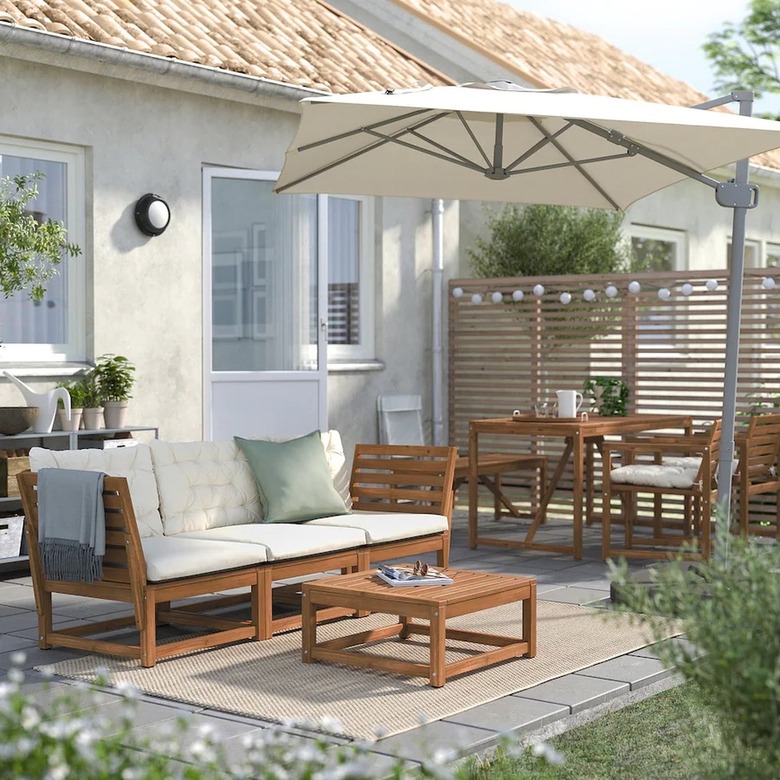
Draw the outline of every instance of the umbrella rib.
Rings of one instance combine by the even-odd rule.
[[[705,184],[715,189],[720,185],[716,180],[703,174],[694,168],[680,161],[649,148],[617,131],[606,129],[586,120],[573,119],[569,121],[587,131],[599,136],[612,143],[624,147],[630,155],[640,155],[652,161],[672,169],[690,178]]]
[[[486,167],[491,167],[491,162],[479,141],[478,140],[472,129],[460,111],[455,111],[456,115],[461,122],[465,130],[470,137],[476,148],[484,160]]]
[[[607,155],[575,161],[571,160],[566,162],[552,163],[513,171],[508,175],[513,176],[517,176],[529,173],[536,173],[541,171],[558,169],[570,167],[575,167],[579,169],[579,166],[596,163],[621,159],[630,156],[627,151],[621,154]],[[596,183],[594,186],[600,190],[601,194],[612,202],[608,195],[602,192]],[[581,171],[589,181],[590,177],[585,172]],[[619,207],[615,206],[616,210]]]
[[[577,170],[584,179],[610,203],[615,210],[620,210],[618,205],[600,185],[595,180],[590,174],[581,167],[586,161],[575,161],[572,157],[562,146],[557,140],[557,136],[551,135],[535,117],[528,117],[532,123],[555,147]],[[569,125],[563,129],[567,129],[578,122],[568,119]],[[593,161],[599,161],[613,158],[606,157],[599,160],[594,159]],[[629,155],[631,150],[627,150]]]
[[[554,139],[571,127],[570,123],[551,135],[548,134],[517,158],[510,164],[505,169],[509,174],[519,165],[538,151],[549,144]]]
[[[296,151],[301,152],[337,141],[352,137],[361,133],[401,121],[405,121],[421,114],[429,114],[431,109],[420,109],[406,114],[377,122],[367,126],[363,126],[298,147]],[[447,113],[443,113],[426,119],[420,126],[447,115]]]

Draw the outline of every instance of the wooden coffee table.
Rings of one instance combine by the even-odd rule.
[[[380,580],[373,571],[322,578],[304,583],[302,597],[302,662],[327,661],[428,678],[431,686],[442,687],[447,678],[519,656],[534,657],[536,653],[536,582],[534,578],[445,569],[445,573],[455,581],[450,585],[429,585],[409,587],[393,587]],[[338,607],[400,616],[398,622],[387,626],[318,643],[316,613],[321,607]],[[521,638],[446,628],[446,619],[507,604],[520,601],[523,607],[518,610],[518,627],[522,626]],[[424,634],[430,637],[430,664],[410,662],[388,656],[362,653],[348,648],[397,636],[402,640],[412,634]],[[486,645],[494,648],[451,663],[445,661],[445,639],[461,640]]]

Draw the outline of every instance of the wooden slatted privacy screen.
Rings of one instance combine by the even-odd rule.
[[[620,377],[630,387],[629,412],[692,414],[698,427],[721,415],[726,341],[728,270],[710,271],[488,279],[456,279],[449,282],[449,442],[462,449],[468,446],[468,421],[473,418],[506,417],[516,408],[529,413],[537,400],[554,401],[556,389],[581,389],[586,376]],[[780,273],[777,288],[769,290],[761,284],[772,269],[750,269],[745,272],[739,360],[738,414],[745,416],[760,397],[775,396],[780,404]],[[481,437],[481,447],[506,451],[543,451],[552,456],[560,454],[560,442],[530,443],[521,439]],[[631,280],[640,283],[641,291],[633,295],[627,288]],[[586,288],[596,292],[592,303],[582,299]],[[670,300],[659,299],[659,288],[669,288]],[[545,293],[538,297],[531,292],[536,284],[543,285]],[[706,281],[714,279],[719,283],[716,291],[708,291]],[[613,299],[604,293],[609,284],[618,288]],[[514,302],[512,292],[522,289],[523,301]],[[686,282],[694,287],[687,297],[680,290]],[[569,292],[572,302],[563,304],[560,295]],[[502,302],[492,303],[493,293],[502,293]],[[482,304],[471,303],[474,294],[482,295]],[[458,299],[451,294],[458,287],[464,292]]]

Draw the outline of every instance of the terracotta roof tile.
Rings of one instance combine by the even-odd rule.
[[[151,53],[300,86],[334,92],[364,91],[422,82],[441,84],[454,83],[450,79],[320,0],[263,0],[257,3],[226,0],[33,0],[0,0],[0,20],[27,28],[70,35],[82,39],[124,47],[136,52]]]

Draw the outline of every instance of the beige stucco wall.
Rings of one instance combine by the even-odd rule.
[[[110,352],[126,355],[137,365],[137,383],[127,423],[159,425],[161,437],[170,440],[201,439],[203,431],[202,168],[207,165],[279,170],[297,123],[295,100],[289,100],[288,111],[264,108],[244,95],[203,87],[211,95],[197,94],[192,84],[171,82],[181,90],[159,86],[160,78],[111,67],[101,69],[61,57],[32,63],[0,55],[0,102],[3,106],[2,135],[33,138],[86,149],[86,235],[82,244],[88,279],[88,359]],[[356,441],[376,441],[376,398],[379,393],[422,392],[430,410],[432,325],[431,202],[425,200],[377,199],[377,253],[376,364],[368,368],[330,373],[328,382],[329,426],[342,431],[349,452]],[[162,236],[150,239],[138,232],[132,213],[137,198],[150,191],[165,197],[173,212],[170,226]],[[447,203],[445,220],[446,280],[457,266],[457,204]],[[18,366],[3,363],[0,349],[0,368],[7,368],[37,390],[47,389],[68,376],[58,371],[33,375]],[[0,379],[0,406],[24,403],[17,389]]]

